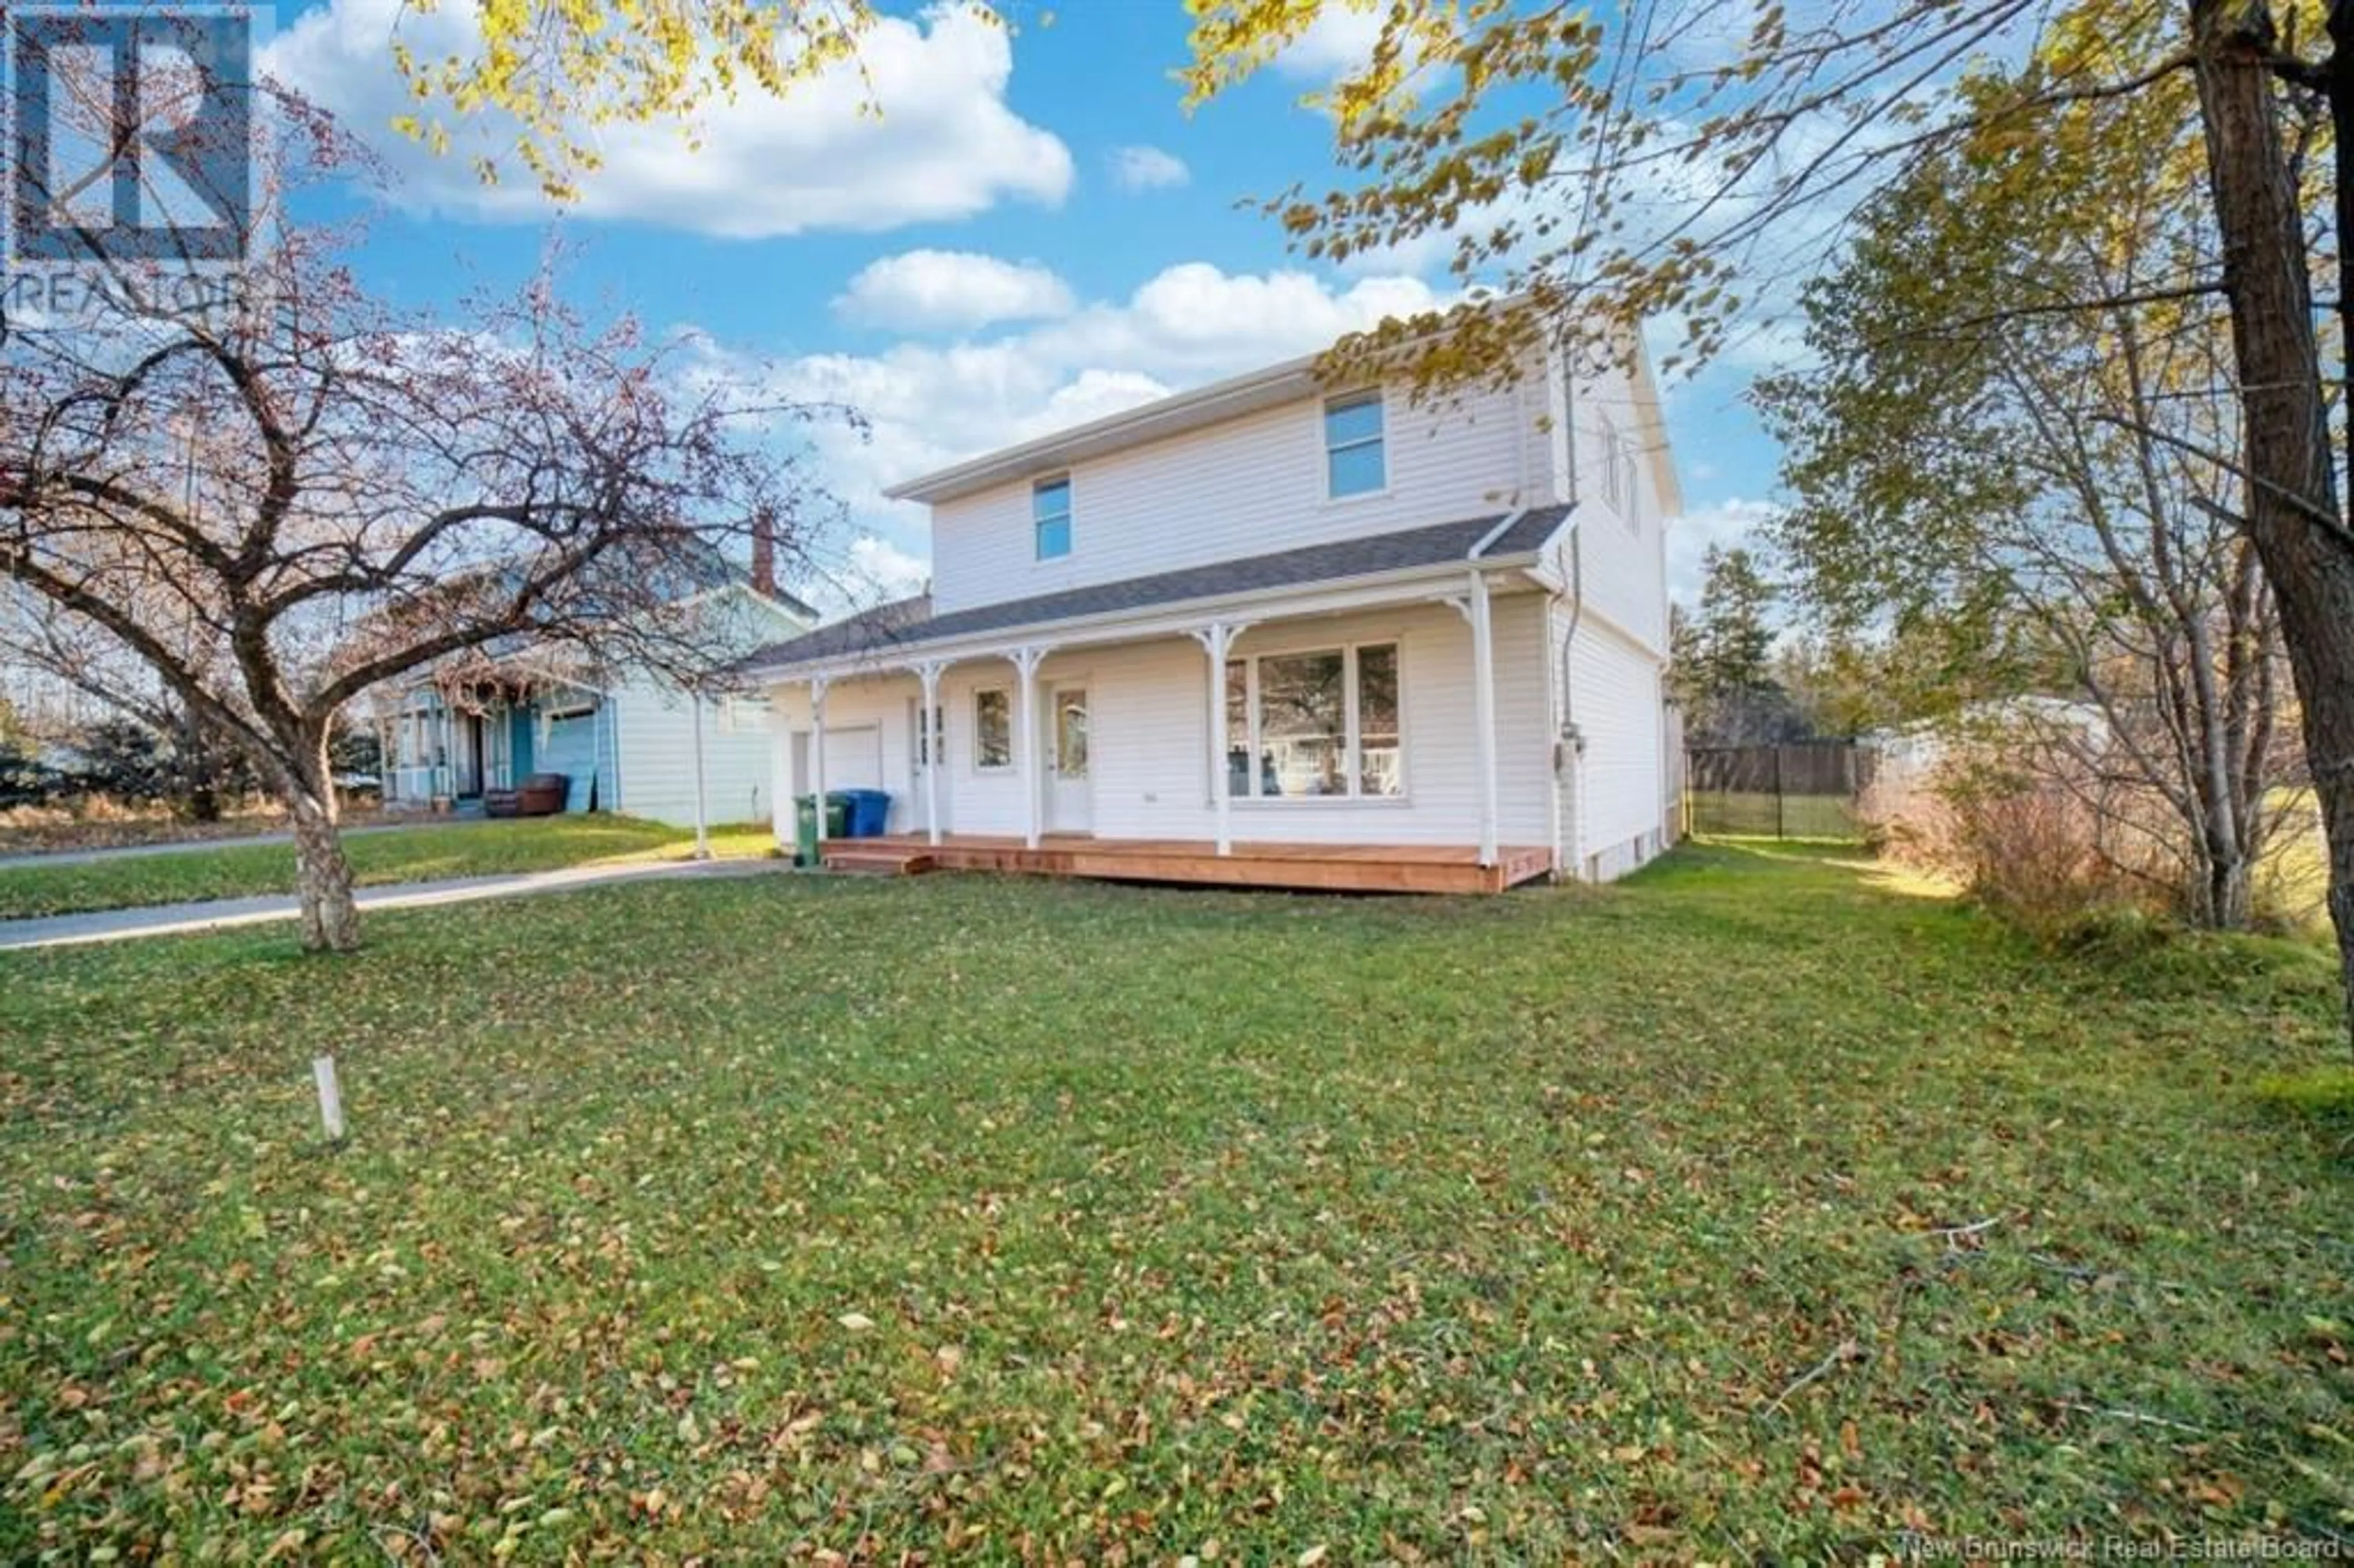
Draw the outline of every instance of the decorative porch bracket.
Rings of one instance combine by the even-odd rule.
[[[940,679],[951,662],[941,658],[917,661],[912,667],[921,682],[920,707],[917,729],[917,737],[924,749],[924,775],[928,842],[936,848],[942,842],[938,778],[945,767],[946,751],[944,726],[938,721],[940,711],[938,698]]]
[[[1019,675],[1019,748],[1021,763],[1018,772],[1024,788],[1025,847],[1038,849],[1042,838],[1041,819],[1042,788],[1036,713],[1035,674],[1051,649],[1042,645],[1024,645],[1010,651],[1007,655]]]
[[[1492,617],[1488,581],[1485,573],[1474,566],[1468,574],[1469,593],[1442,599],[1467,621],[1472,635],[1475,739],[1479,795],[1479,864],[1491,867],[1498,863],[1500,808],[1494,689]]]
[[[1225,669],[1233,644],[1254,623],[1217,621],[1191,630],[1191,635],[1204,649],[1207,659],[1207,734],[1209,737],[1210,784],[1216,827],[1216,853],[1221,856],[1231,855],[1231,738],[1227,731],[1227,711],[1225,698]]]

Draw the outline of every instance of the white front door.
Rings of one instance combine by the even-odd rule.
[[[1092,831],[1088,694],[1084,686],[1059,685],[1051,689],[1048,696],[1044,759],[1045,777],[1045,827],[1048,832],[1085,833]]]
[[[936,798],[939,815],[938,829],[945,833],[949,829],[952,794],[946,768],[944,706],[936,706],[927,715],[918,698],[909,698],[906,706],[910,733],[908,796],[909,821],[932,826],[928,814]],[[936,790],[928,784],[928,775],[935,767],[941,769]]]

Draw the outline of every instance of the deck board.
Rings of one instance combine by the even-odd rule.
[[[1493,894],[1546,874],[1551,854],[1541,846],[1500,847],[1495,865],[1481,867],[1474,846],[1237,841],[1223,857],[1207,840],[1108,839],[1072,834],[1047,834],[1034,851],[1011,835],[949,833],[936,846],[922,833],[828,842],[828,863],[872,871],[896,864],[905,873],[939,869],[1317,891],[1447,894]]]

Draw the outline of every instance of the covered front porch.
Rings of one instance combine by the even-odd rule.
[[[839,789],[881,790],[891,798],[885,838],[821,839],[817,860],[830,868],[886,873],[966,869],[1151,882],[1380,893],[1490,894],[1553,873],[1560,863],[1558,804],[1552,774],[1545,595],[1520,580],[1490,583],[1465,576],[1438,588],[1296,595],[1234,615],[1177,616],[1082,629],[1057,626],[979,645],[873,646],[773,681],[779,843],[794,844],[793,799]]]
[[[1553,855],[1545,845],[1502,846],[1492,862],[1483,863],[1477,845],[1231,842],[1222,853],[1214,843],[1181,839],[1116,839],[1073,833],[1046,833],[1034,847],[1018,836],[946,832],[829,841],[822,851],[827,868],[892,875],[949,870],[1325,892],[1465,895],[1493,894],[1547,874]]]
[[[450,687],[424,682],[402,692],[377,721],[385,805],[393,810],[479,810],[485,795],[514,789],[535,774],[562,774],[567,780],[565,810],[581,812],[610,804],[613,792],[615,747],[610,704],[604,693],[582,681],[550,678],[473,681]]]

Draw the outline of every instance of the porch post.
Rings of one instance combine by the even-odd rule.
[[[1049,650],[1034,646],[1025,646],[1013,650],[1010,656],[1019,676],[1019,702],[1018,748],[1021,759],[1019,775],[1023,784],[1026,847],[1035,850],[1041,842],[1041,774],[1036,713],[1035,673]]]
[[[1216,853],[1222,857],[1232,853],[1230,749],[1225,695],[1225,668],[1234,641],[1246,630],[1248,623],[1215,622],[1193,630],[1193,635],[1204,649],[1207,658],[1207,731],[1209,737],[1211,790],[1216,827]]]
[[[700,686],[690,688],[693,756],[695,788],[695,841],[694,859],[710,860],[711,853],[708,827],[704,730],[704,700]]]
[[[945,764],[944,726],[938,723],[939,682],[947,662],[927,659],[915,666],[922,686],[917,735],[924,747],[926,810],[928,842],[936,847],[942,842],[938,779]]]
[[[1470,570],[1468,616],[1473,642],[1474,705],[1479,801],[1479,865],[1491,866],[1498,863],[1499,800],[1491,609],[1487,575],[1476,567]]]
[[[827,838],[827,805],[825,785],[825,701],[831,680],[827,676],[816,675],[809,680],[812,721],[812,730],[810,749],[811,780],[811,791],[815,802],[816,820],[815,832],[821,849]]]
[[[794,795],[790,752],[790,732],[776,703],[773,689],[770,696],[772,836],[777,849],[782,853],[794,844],[796,837],[793,826]]]

